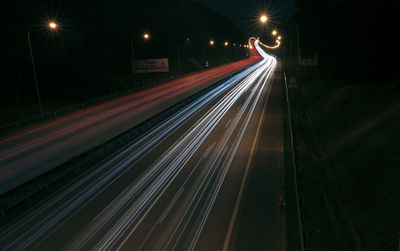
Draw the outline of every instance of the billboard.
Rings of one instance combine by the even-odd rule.
[[[165,72],[169,72],[169,69],[168,58],[160,58],[158,59],[133,59],[131,62],[131,71],[133,74],[136,73],[148,73]]]

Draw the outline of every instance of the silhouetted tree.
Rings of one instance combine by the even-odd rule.
[[[395,64],[391,63],[397,52],[396,46],[395,7],[394,1],[386,1],[382,0],[378,1],[336,0],[297,0],[297,5],[298,11],[294,16],[294,20],[299,24],[301,32],[301,48],[303,48],[305,53],[312,53],[316,52],[320,53],[321,59],[321,63],[326,66],[339,68],[341,73],[352,74],[368,78],[389,79],[395,75],[394,69]]]

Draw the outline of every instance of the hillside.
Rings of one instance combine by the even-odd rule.
[[[308,227],[308,243],[312,250],[333,250],[339,248],[355,248],[360,247],[366,250],[396,250],[399,244],[400,214],[400,159],[399,155],[400,121],[400,89],[398,84],[361,83],[350,80],[319,79],[304,83],[302,90],[303,111],[298,146],[301,186],[304,196],[305,223]]]

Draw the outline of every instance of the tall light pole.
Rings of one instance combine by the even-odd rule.
[[[299,68],[300,62],[300,57],[299,38],[299,27],[297,23],[294,24],[294,25],[296,29],[296,68],[296,75],[297,83],[300,83],[300,72]],[[262,15],[260,18],[260,21],[265,24],[266,23],[268,19],[266,15]],[[279,33],[275,30],[273,30],[272,33],[273,36],[275,36]],[[284,24],[283,25],[287,26],[290,24]],[[280,36],[278,36],[278,40],[280,40]]]
[[[180,47],[178,40],[176,43],[177,47],[177,58],[178,68],[177,66],[178,70],[177,73],[180,74],[182,74],[181,64]]]
[[[266,34],[266,22],[268,21],[268,17],[266,15],[262,15],[260,18],[260,20],[264,27],[264,31]]]
[[[134,56],[134,38],[139,36],[131,36],[131,56],[133,60]],[[140,37],[143,37],[144,40],[148,40],[150,39],[150,35],[149,33],[145,33]]]
[[[32,66],[34,79],[37,96],[39,104],[40,114],[40,115],[42,119],[44,115],[43,108],[41,100],[40,92],[38,83],[36,70],[33,52],[32,48],[30,35],[32,30],[32,27],[28,29],[27,36],[30,54]],[[58,25],[54,22],[49,22],[47,26],[48,26],[48,28],[52,30],[56,30]]]

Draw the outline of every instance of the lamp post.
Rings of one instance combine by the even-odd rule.
[[[266,34],[266,22],[268,21],[268,17],[266,15],[262,15],[260,18],[261,23],[264,24],[264,31]]]
[[[131,36],[131,56],[133,60],[134,57],[134,40],[135,36]],[[144,33],[143,36],[140,37],[143,37],[144,40],[149,40],[150,38],[150,34],[148,33]],[[136,37],[138,37],[137,35]]]
[[[300,62],[299,41],[299,28],[297,23],[294,24],[294,25],[296,29],[296,67],[296,77],[298,84],[300,81],[300,75],[299,66]],[[262,15],[260,18],[260,21],[265,24],[266,23],[268,19],[266,15]],[[275,36],[279,33],[275,30],[273,30],[272,33],[273,36]],[[279,35],[278,38],[277,36],[279,42],[281,38]],[[288,24],[283,24],[284,26],[288,26]]]
[[[181,63],[180,47],[178,40],[176,43],[177,47],[177,57],[178,69],[177,73],[178,71],[178,74],[182,74]]]
[[[39,104],[40,115],[42,119],[44,115],[43,108],[41,100],[40,92],[38,83],[36,70],[34,57],[32,48],[30,35],[33,27],[30,27],[27,33],[28,44],[29,48],[32,66],[34,79],[37,96]],[[48,25],[47,25],[50,30],[56,30],[58,26],[57,23],[53,22],[49,22]]]

